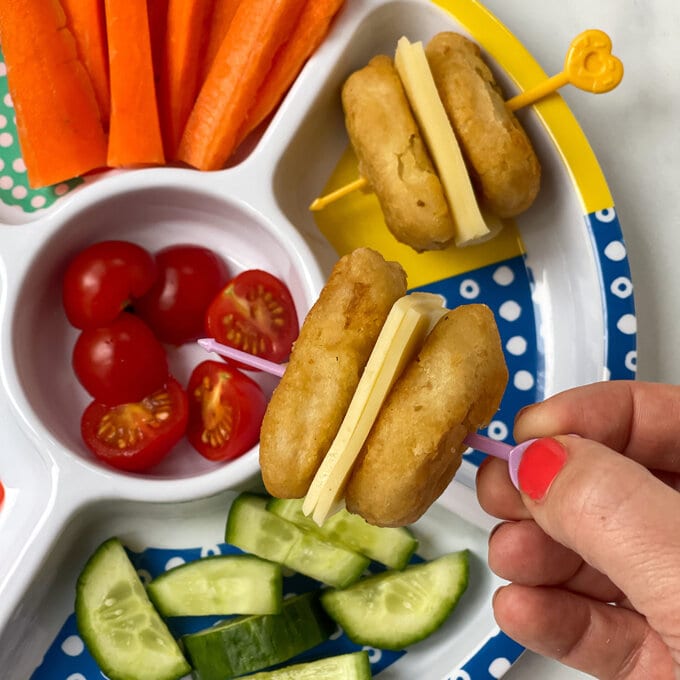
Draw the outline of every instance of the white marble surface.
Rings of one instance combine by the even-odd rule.
[[[676,202],[680,187],[680,3],[675,0],[482,0],[484,4],[517,36],[550,75],[559,71],[570,39],[586,28],[599,28],[611,35],[614,53],[623,60],[625,74],[622,83],[615,91],[597,97],[568,87],[562,92],[585,132],[600,162],[614,198],[628,250],[635,292],[638,327],[638,378],[645,380],[679,383],[680,379],[680,362],[677,357],[680,340],[680,212]],[[590,677],[533,654],[527,652],[504,677],[510,680],[569,680]]]

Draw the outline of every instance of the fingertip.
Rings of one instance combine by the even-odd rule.
[[[516,520],[530,517],[529,512],[523,503],[519,493],[512,484],[509,476],[507,463],[499,459],[488,457],[477,471],[476,482],[476,487],[478,499],[482,508],[489,514],[500,519]]]

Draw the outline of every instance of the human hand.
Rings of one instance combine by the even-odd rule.
[[[489,563],[492,570],[512,583],[499,589],[493,599],[494,614],[500,627],[521,645],[604,680],[680,680],[680,386],[635,382],[608,382],[570,390],[519,412],[515,425],[515,441],[546,437],[528,448],[519,467],[521,495],[511,483],[505,461],[488,458],[480,468],[476,483],[481,506],[490,514],[506,521],[496,528],[489,539]]]

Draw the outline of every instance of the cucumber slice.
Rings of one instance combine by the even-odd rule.
[[[277,562],[291,569],[334,587],[342,588],[357,581],[371,562],[368,558],[337,543],[305,530],[267,510],[267,498],[245,493],[238,496],[233,502],[229,513],[226,530],[226,541],[246,551],[265,559]]]
[[[244,614],[271,614],[280,612],[282,600],[282,577],[280,565],[249,555],[220,555],[201,559],[171,569],[154,579],[147,587],[147,592],[152,602],[163,616],[190,616]]]
[[[199,680],[221,680],[257,671],[286,661],[296,655],[325,641],[335,629],[335,625],[321,607],[317,591],[285,599],[280,614],[239,617],[182,638],[188,657],[194,669],[194,679]]]
[[[302,528],[345,546],[393,569],[403,569],[417,548],[418,543],[412,532],[406,527],[394,528],[378,527],[367,523],[362,517],[350,513],[343,509],[331,516],[319,527],[312,518],[305,515],[302,509],[304,499],[271,499],[266,506],[268,510]]]
[[[299,664],[271,671],[267,671],[247,676],[248,680],[370,680],[372,676],[367,651],[360,651],[326,658],[315,661]]]
[[[178,645],[147,597],[144,587],[119,540],[114,537],[103,543],[88,560],[77,581],[75,608],[77,627],[84,642],[104,674],[112,680],[175,680],[184,676],[191,670]]]
[[[322,593],[321,601],[328,614],[340,625],[351,640],[358,644],[390,650],[400,650],[425,638],[440,627],[453,610],[467,586],[469,567],[469,552],[465,551],[445,555],[432,561],[410,566],[402,571],[386,572],[366,578],[344,590],[329,590]]]

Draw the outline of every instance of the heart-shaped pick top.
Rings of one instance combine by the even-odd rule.
[[[570,83],[580,89],[594,93],[603,93],[612,90],[621,82],[623,75],[623,64],[616,56],[612,55],[612,42],[608,35],[602,31],[595,29],[590,29],[577,36],[571,44],[565,58],[564,69]]]

